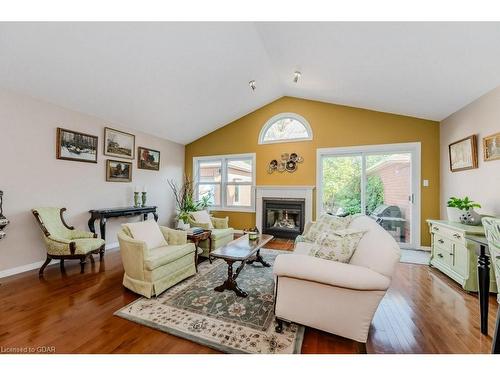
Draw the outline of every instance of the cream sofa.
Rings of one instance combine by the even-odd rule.
[[[160,229],[168,245],[159,247],[152,249],[148,249],[145,242],[133,239],[126,227],[121,229],[118,234],[118,238],[122,260],[125,272],[123,279],[123,285],[129,289],[148,298],[154,295],[158,295],[167,289],[197,272],[195,262],[195,244],[187,242],[187,232],[160,226]]]
[[[293,254],[281,254],[276,258],[273,269],[276,280],[275,314],[277,321],[277,332],[281,331],[283,321],[295,322],[365,343],[372,319],[379,304],[390,284],[392,275],[400,258],[399,246],[391,236],[372,219],[366,216],[359,216],[352,221],[348,228],[367,230],[348,264],[326,260],[307,255],[312,245],[308,242],[297,242]]]

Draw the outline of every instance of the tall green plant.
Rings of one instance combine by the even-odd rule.
[[[178,212],[177,218],[187,222],[189,218],[189,213],[205,209],[209,206],[211,195],[204,195],[201,200],[194,200],[194,181],[188,176],[184,174],[183,183],[179,186],[175,180],[169,180],[167,181],[174,195],[176,203],[176,208]]]

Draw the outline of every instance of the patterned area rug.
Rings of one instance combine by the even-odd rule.
[[[274,330],[274,282],[271,267],[264,267],[259,264],[246,265],[239,275],[237,281],[240,288],[249,293],[247,298],[237,297],[233,291],[215,292],[213,288],[223,283],[227,275],[227,264],[222,260],[218,259],[211,264],[207,261],[200,264],[198,274],[169,289],[156,298],[140,298],[114,313],[118,316],[208,346],[226,353],[281,353],[285,354],[300,353],[305,328],[294,324],[284,325],[283,333],[277,334]],[[273,264],[275,259],[282,251],[262,249],[261,254],[266,261]]]

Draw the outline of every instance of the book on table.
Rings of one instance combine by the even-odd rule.
[[[193,228],[189,228],[187,232],[189,233],[187,234],[194,235],[198,234],[203,233],[204,229],[200,227],[191,227]]]

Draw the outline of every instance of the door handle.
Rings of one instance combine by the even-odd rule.
[[[415,200],[414,198],[414,194],[413,193],[409,195],[408,198],[409,202],[411,202],[413,204]]]

